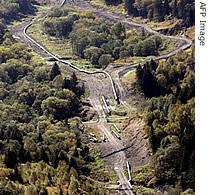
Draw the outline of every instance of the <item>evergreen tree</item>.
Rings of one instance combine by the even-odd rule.
[[[105,0],[105,3],[108,5],[117,5],[123,2],[121,1],[123,0]]]
[[[134,6],[135,0],[125,0],[125,9],[129,15],[136,16],[138,15],[138,11],[136,7]]]
[[[52,68],[49,74],[51,75],[49,75],[50,77],[51,82],[55,77],[61,74],[60,68],[57,63],[54,63]]]

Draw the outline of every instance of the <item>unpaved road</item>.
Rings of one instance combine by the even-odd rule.
[[[85,72],[78,70],[84,75],[83,80],[86,80],[86,85],[89,89],[90,96],[89,97],[91,103],[94,108],[98,113],[99,119],[98,123],[96,124],[99,129],[105,134],[109,141],[109,143],[113,150],[117,151],[124,147],[123,146],[122,141],[118,139],[111,133],[109,124],[107,123],[105,114],[100,101],[101,96],[103,95],[109,98],[113,98],[112,87],[113,83],[110,83],[110,79],[109,76],[104,77],[103,75],[104,73],[99,71],[97,74],[91,75],[85,75]],[[123,16],[116,14],[109,13],[103,10],[98,9],[92,6],[86,1],[79,0],[72,2],[70,1],[72,6],[79,9],[88,10],[92,11],[97,15],[108,19],[114,21],[121,22],[130,28],[134,28],[138,30],[143,28],[147,31],[151,33],[156,34],[162,37],[182,41],[182,45],[170,52],[161,56],[155,58],[155,60],[164,59],[176,54],[178,52],[187,48],[191,46],[192,43],[191,40],[181,37],[177,37],[167,36],[159,34],[151,29],[145,25],[137,24]],[[56,54],[49,52],[35,40],[26,34],[26,29],[31,23],[30,19],[17,26],[11,30],[12,33],[17,40],[22,41],[41,54],[45,57],[56,56]],[[112,155],[112,160],[115,172],[119,178],[120,184],[119,188],[124,189],[124,193],[128,195],[133,195],[132,187],[128,181],[124,173],[124,168],[126,161],[126,157],[125,152],[121,151]],[[114,71],[110,71],[114,77],[113,78],[118,89],[120,93],[121,102],[126,106],[130,105],[126,104],[125,93],[120,81],[120,74],[124,75],[123,74],[137,67],[138,64],[133,64],[128,67],[122,67]],[[62,63],[64,62],[58,58],[56,59]],[[64,0],[62,3],[62,5],[67,2]]]
[[[132,188],[129,182],[124,173],[124,166],[126,162],[126,157],[125,152],[120,150],[124,147],[123,146],[122,141],[118,139],[114,136],[113,135],[110,130],[110,125],[107,123],[106,116],[103,109],[99,99],[102,95],[106,95],[108,94],[104,93],[104,90],[102,89],[107,88],[107,83],[102,80],[96,80],[94,77],[90,78],[87,84],[89,88],[90,96],[89,95],[90,102],[94,108],[98,113],[99,117],[99,121],[97,124],[98,129],[100,129],[103,134],[105,134],[108,139],[110,147],[111,147],[113,151],[119,151],[121,151],[116,153],[112,155],[112,160],[114,168],[115,171],[119,178],[120,184],[119,188],[124,189],[125,193],[128,195],[133,195]]]

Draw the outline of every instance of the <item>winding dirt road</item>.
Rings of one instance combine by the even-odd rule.
[[[118,13],[112,13],[108,12],[102,8],[98,7],[99,6],[94,6],[87,1],[83,0],[71,1],[73,0],[67,0],[66,3],[68,2],[71,6],[75,7],[75,9],[87,11],[88,10],[92,11],[96,15],[100,17],[105,18],[111,21],[116,22],[121,22],[125,26],[132,29],[136,29],[136,30],[141,32],[143,28],[143,30],[151,34],[156,35],[162,38],[176,41],[181,43],[178,46],[171,51],[162,55],[154,57],[147,61],[153,60],[156,61],[163,59],[166,59],[177,54],[179,52],[188,49],[192,44],[192,40],[186,37],[182,36],[171,36],[162,34],[154,30],[148,26],[144,24],[140,24],[135,22],[130,18]],[[109,72],[113,79],[116,87],[117,87],[118,95],[120,99],[120,101],[124,106],[129,107],[129,106],[126,102],[125,92],[120,80],[120,76],[121,77],[130,71],[131,71],[137,68],[137,67],[140,63],[134,63],[125,67],[121,67],[114,69],[108,70],[108,69],[105,71]],[[146,63],[146,61],[142,62],[141,61],[141,64]]]
[[[134,195],[131,184],[129,182],[124,173],[124,169],[126,161],[126,157],[125,152],[120,149],[124,147],[122,141],[118,139],[112,134],[110,130],[110,126],[107,122],[105,114],[100,101],[101,96],[103,95],[111,99],[112,98],[116,99],[117,95],[116,92],[115,87],[117,87],[119,92],[121,103],[126,106],[130,105],[126,104],[125,93],[120,81],[120,76],[136,68],[140,64],[133,64],[127,67],[121,67],[117,69],[113,70],[101,71],[90,72],[79,68],[77,66],[59,58],[56,54],[54,54],[49,51],[39,43],[27,34],[27,30],[32,24],[40,19],[40,18],[47,17],[46,13],[41,16],[39,16],[31,21],[31,20],[26,21],[17,26],[11,30],[13,37],[31,47],[36,51],[40,53],[46,57],[53,57],[58,61],[63,64],[68,65],[74,70],[78,71],[82,74],[85,75],[83,79],[86,81],[86,85],[89,89],[89,98],[90,102],[94,108],[98,113],[99,119],[97,124],[96,124],[103,134],[105,134],[109,141],[111,148],[115,151],[120,151],[113,154],[112,158],[114,169],[116,173],[119,178],[120,184],[118,187],[119,189],[123,189],[124,193],[128,195]],[[142,28],[150,33],[155,34],[164,38],[177,40],[183,43],[170,52],[161,56],[155,57],[154,60],[158,60],[167,58],[174,55],[178,52],[182,50],[186,49],[192,45],[192,41],[186,38],[182,37],[168,36],[160,34],[145,25],[141,24],[134,23],[132,20],[118,14],[110,13],[92,6],[92,5],[85,1],[81,0],[73,1],[69,1],[71,6],[80,9],[85,10],[89,10],[95,13],[98,17],[103,17],[112,21],[121,22],[126,26],[130,28],[134,28],[137,30],[142,30]],[[63,0],[59,3],[63,7],[67,1]],[[109,71],[110,73],[106,72]]]

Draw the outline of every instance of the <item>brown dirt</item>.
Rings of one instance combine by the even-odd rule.
[[[129,161],[131,164],[131,166],[141,166],[149,162],[151,158],[150,154],[151,152],[148,147],[149,143],[146,135],[144,129],[144,123],[142,119],[138,118],[133,118],[135,119],[131,119],[128,124],[124,129],[122,132],[122,136],[125,144],[126,145],[132,146],[125,150],[126,156]]]

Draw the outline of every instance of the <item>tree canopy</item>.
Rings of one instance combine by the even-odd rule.
[[[63,75],[58,64],[49,65],[35,62],[30,51],[18,43],[14,43],[10,40],[11,45],[3,42],[4,46],[0,45],[0,51],[1,55],[0,66],[0,144],[1,151],[0,156],[0,194],[36,194],[34,195],[54,193],[61,194],[65,193],[72,194],[80,194],[80,190],[85,191],[95,192],[102,195],[104,191],[102,186],[92,185],[86,180],[85,185],[82,176],[89,175],[91,170],[90,161],[94,162],[94,158],[89,152],[89,148],[81,142],[81,137],[83,130],[81,120],[83,110],[81,97],[84,93],[84,89],[74,72],[67,75],[68,77]]]

